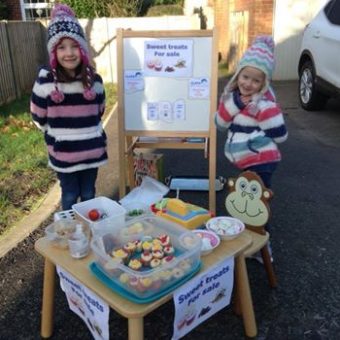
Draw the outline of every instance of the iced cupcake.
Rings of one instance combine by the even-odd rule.
[[[128,266],[130,268],[134,270],[140,270],[142,266],[142,264],[140,260],[136,259],[133,259],[129,261]]]
[[[141,252],[142,250],[142,241],[140,240],[136,240],[135,242],[134,240],[135,247],[135,251],[137,252]]]
[[[151,288],[152,283],[153,283],[151,278],[147,277],[143,278],[140,278],[139,282],[142,288],[144,288],[146,290]]]
[[[173,255],[175,251],[173,247],[169,245],[167,247],[166,245],[163,249],[165,255]]]
[[[152,251],[152,254],[153,258],[158,259],[162,259],[164,256],[164,252],[161,250],[154,250],[156,251]]]
[[[174,278],[179,279],[183,277],[184,275],[184,271],[182,269],[178,268],[174,268],[172,271],[172,274]]]
[[[129,277],[127,273],[122,273],[119,277],[119,281],[123,284],[127,284],[129,281]]]
[[[133,254],[136,249],[136,244],[133,242],[130,242],[126,243],[123,247],[123,249],[129,253],[129,254]]]
[[[153,258],[150,263],[150,267],[153,268],[155,268],[161,265],[161,260],[156,258]]]
[[[141,255],[141,261],[144,266],[149,266],[151,261],[153,258],[153,256],[151,252],[143,252]]]
[[[129,253],[125,250],[121,248],[120,248],[118,249],[117,249],[113,251],[112,252],[112,257],[114,257],[114,258],[122,260],[122,262],[126,263],[127,262],[129,257]]]
[[[174,260],[175,257],[171,255],[169,255],[165,257],[162,259],[162,264],[166,264],[169,263]]]
[[[143,251],[151,251],[152,247],[152,242],[148,241],[143,241],[142,246]]]
[[[164,247],[170,245],[170,236],[166,234],[162,234],[164,235],[160,235],[158,238],[160,241],[162,246]]]

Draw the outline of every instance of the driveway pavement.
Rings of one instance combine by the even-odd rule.
[[[270,289],[263,266],[251,259],[247,263],[259,333],[257,339],[280,340],[322,339],[333,340],[340,339],[340,274],[338,270],[339,243],[340,239],[338,228],[340,197],[338,190],[340,186],[339,127],[340,123],[339,102],[331,101],[323,113],[308,113],[300,109],[297,100],[295,82],[274,83],[277,96],[284,112],[290,135],[288,141],[281,146],[283,160],[273,179],[274,198],[272,202],[272,230],[271,241],[274,254],[274,263],[279,285],[277,289]],[[47,221],[0,259],[0,329],[1,339],[39,339],[43,260],[34,252],[33,243],[43,235],[43,228]],[[244,333],[241,320],[234,315],[231,308],[226,308],[215,315],[189,334],[184,339],[198,339],[219,338],[228,340],[243,339]],[[54,339],[91,339],[90,334],[81,320],[69,310],[63,293],[58,287],[56,294]],[[166,175],[207,175],[207,162],[199,151],[180,150],[176,152],[164,151]],[[170,339],[172,334],[173,304],[169,302],[145,318],[145,339]],[[98,193],[102,192],[109,196],[114,193],[117,184],[116,159],[112,156],[112,163],[99,178]],[[224,137],[218,133],[217,175],[227,177],[236,175],[237,171],[231,167],[223,155]],[[127,321],[111,310],[110,317],[110,331],[114,339],[127,339]],[[207,207],[207,192],[181,192],[180,198]],[[224,204],[225,190],[217,192],[217,215],[225,214]],[[114,129],[116,117],[113,116],[108,126]]]

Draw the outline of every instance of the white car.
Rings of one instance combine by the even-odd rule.
[[[301,105],[304,109],[309,111],[322,109],[330,97],[340,96],[340,0],[330,0],[306,27],[303,35],[300,58],[298,66],[299,80],[299,97]]]

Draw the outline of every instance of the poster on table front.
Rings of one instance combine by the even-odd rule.
[[[165,77],[191,77],[193,66],[192,67],[193,59],[193,40],[177,40],[158,39],[156,40],[148,40],[144,42],[144,76]]]
[[[204,321],[226,306],[230,304],[231,295],[234,281],[234,257],[230,257],[222,261],[208,271],[196,276],[187,283],[175,291],[174,296],[175,313],[174,324],[174,330],[172,340],[178,339],[182,337]]]
[[[95,340],[109,340],[109,307],[105,302],[66,271],[61,268],[62,267],[57,266],[57,270],[60,280],[60,285],[66,296],[70,309],[80,317],[85,323],[92,334]]]

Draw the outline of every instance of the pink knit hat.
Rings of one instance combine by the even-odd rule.
[[[93,73],[89,65],[89,51],[88,46],[84,32],[71,8],[64,4],[56,4],[51,13],[51,20],[48,26],[48,37],[47,48],[53,75],[54,77],[55,89],[51,92],[51,97],[54,102],[59,103],[64,100],[64,94],[58,89],[57,85],[56,66],[57,68],[56,48],[63,38],[68,38],[73,40],[78,44],[83,64],[86,66],[87,72],[86,86],[84,90],[84,98],[88,100],[93,100],[97,94],[95,92],[92,88],[93,82]]]

